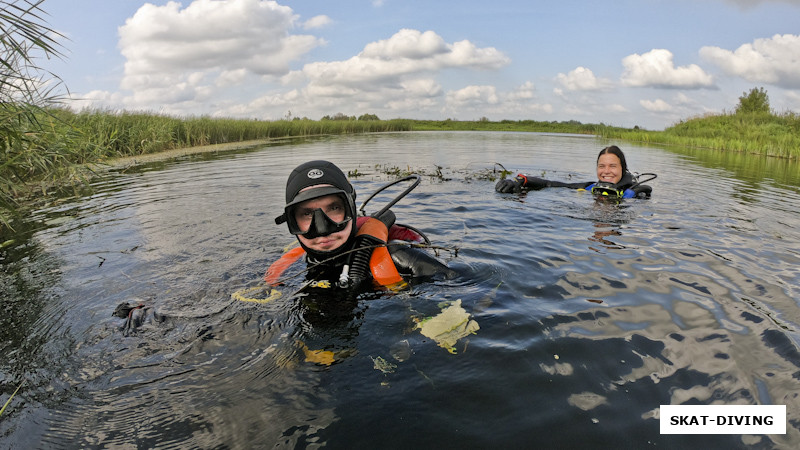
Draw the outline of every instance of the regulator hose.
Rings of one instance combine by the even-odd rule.
[[[359,208],[362,214],[366,215],[364,209],[366,205],[371,199],[384,190],[396,184],[413,179],[416,181],[414,183],[388,203],[378,212],[372,215],[372,217],[376,217],[380,216],[420,184],[421,180],[420,176],[416,174],[412,174],[387,184],[377,190],[365,200]]]
[[[657,177],[658,176],[654,173],[642,173],[641,175],[637,175],[637,181],[631,186],[627,189],[633,189],[644,183],[651,181]],[[638,177],[645,177],[643,176],[647,176],[650,177],[643,180],[639,180]]]
[[[357,286],[370,277],[370,264],[373,253],[382,247],[384,252],[389,252],[385,247],[388,240],[389,229],[394,225],[397,216],[389,209],[420,184],[422,178],[416,174],[412,174],[389,183],[378,189],[363,202],[360,208],[361,214],[366,215],[364,209],[367,203],[377,195],[389,187],[408,180],[415,180],[412,184],[389,202],[377,212],[371,215],[368,219],[359,229],[356,236],[350,262],[344,269],[337,284],[341,287],[348,287]],[[427,237],[423,237],[428,243]]]
[[[396,218],[394,213],[390,210],[385,210],[379,217],[370,217],[367,222],[363,224],[359,230],[355,239],[354,249],[348,271],[348,284],[352,286],[357,286],[369,277],[370,269],[370,260],[373,252],[376,246],[386,245],[388,237],[388,230],[394,223]]]

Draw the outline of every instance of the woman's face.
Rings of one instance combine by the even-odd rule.
[[[613,183],[618,183],[622,178],[622,167],[620,159],[615,155],[611,153],[605,153],[599,156],[597,163],[597,173],[598,181]]]

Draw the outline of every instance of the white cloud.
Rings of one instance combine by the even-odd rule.
[[[437,97],[442,95],[442,86],[433,79],[423,78],[410,80],[401,83],[402,90],[410,96],[416,98]]]
[[[597,91],[609,89],[612,85],[611,80],[596,77],[590,69],[583,67],[578,67],[567,74],[558,73],[556,80],[560,85],[570,91]]]
[[[693,64],[686,66],[674,67],[673,55],[670,51],[663,49],[654,49],[644,54],[633,54],[623,58],[622,63],[625,69],[620,80],[627,86],[640,87],[679,88],[693,89],[713,87],[713,78],[697,65]]]
[[[528,117],[532,114],[551,114],[554,108],[551,104],[535,102],[535,90],[532,82],[526,82],[507,92],[498,91],[497,87],[488,85],[472,85],[459,89],[447,92],[444,107],[441,112],[458,117],[473,114],[473,118],[490,116],[497,120],[517,116]]]
[[[314,28],[332,23],[327,16],[317,16],[303,22],[287,7],[266,0],[195,0],[185,7],[173,1],[161,6],[145,4],[119,29],[119,49],[127,61],[120,86],[125,93],[94,92],[79,105],[155,111],[179,115],[207,114],[226,117],[255,117],[267,119],[282,117],[289,111],[298,116],[315,118],[340,112],[350,115],[372,112],[381,116],[435,118],[450,110],[458,116],[462,107],[469,114],[496,114],[502,118],[509,114],[552,113],[552,105],[535,103],[535,87],[531,81],[503,91],[492,85],[470,85],[469,81],[453,84],[455,78],[468,80],[469,72],[501,69],[511,61],[502,51],[492,47],[480,47],[467,40],[448,42],[435,32],[403,29],[385,39],[368,42],[357,55],[343,60],[310,62],[297,70],[290,70],[290,64],[324,41],[314,36],[291,34],[302,28]],[[456,71],[461,71],[459,77],[449,77]]]
[[[306,30],[310,29],[314,29],[323,27],[331,23],[332,21],[329,16],[323,15],[318,15],[304,22],[302,26]]]
[[[528,117],[532,114],[550,114],[554,109],[552,105],[547,103],[536,103],[536,89],[532,82],[528,81],[514,88],[509,92],[501,94],[501,102],[490,111],[499,118],[507,118],[511,115]]]
[[[618,104],[611,104],[604,106],[604,110],[611,112],[618,113],[624,113],[628,111],[628,110],[625,106]]]
[[[683,93],[678,93],[675,97],[675,103],[679,105],[695,105],[697,102]]]
[[[217,78],[215,82],[216,86],[222,87],[241,84],[247,76],[247,70],[243,68],[239,68],[241,69],[227,70],[223,71]]]
[[[508,64],[509,60],[503,53],[493,48],[478,48],[468,41],[464,41],[448,44],[434,32],[428,31],[424,33],[415,30],[403,29],[388,39],[368,44],[361,53],[345,61],[307,63],[302,72],[310,81],[309,88],[332,87],[343,89],[364,89],[368,86],[372,89],[382,86],[399,86],[402,81],[411,77],[437,73],[442,70],[450,68],[479,69],[496,69]]]
[[[390,60],[405,58],[415,60],[422,60],[427,58],[431,58],[448,53],[451,49],[440,36],[430,30],[422,33],[417,30],[407,29],[402,29],[389,39],[367,44],[359,56],[365,59]]]
[[[464,106],[489,105],[496,104],[500,101],[494,86],[476,86],[472,85],[455,91],[447,92],[447,103],[449,107],[459,108]]]
[[[640,105],[649,111],[661,113],[662,112],[667,112],[672,110],[672,106],[665,101],[661,99],[657,99],[653,101],[647,100],[640,100]]]
[[[508,99],[513,101],[516,100],[529,100],[535,98],[535,88],[533,82],[528,81],[523,84],[517,87],[510,93],[508,95]]]
[[[291,8],[279,5],[273,1],[257,0],[195,0],[185,8],[173,0],[162,6],[145,3],[119,30],[119,49],[127,59],[121,87],[135,92],[131,99],[136,101],[132,106],[145,105],[154,100],[159,104],[185,100],[193,95],[199,95],[203,89],[189,78],[200,72],[224,84],[231,82],[234,78],[243,79],[242,72],[277,76],[289,73],[289,63],[324,42],[314,36],[290,34],[297,19]]]
[[[113,93],[108,91],[94,90],[84,94],[74,96],[68,100],[69,105],[76,110],[80,110],[86,108],[94,108],[98,105],[103,105],[106,107],[114,109],[122,109],[123,96],[119,93]]]
[[[727,74],[741,77],[748,81],[756,83],[767,83],[786,88],[800,88],[800,36],[796,35],[775,35],[771,38],[756,39],[752,44],[744,44],[733,52],[719,47],[707,46],[700,49],[701,57],[717,65]]]
[[[731,3],[743,9],[750,9],[758,6],[763,3],[784,3],[797,6],[800,5],[800,0],[723,0],[727,3]]]

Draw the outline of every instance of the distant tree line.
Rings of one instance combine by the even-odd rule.
[[[336,113],[334,116],[326,115],[321,118],[322,121],[330,120],[335,121],[376,121],[380,120],[378,116],[374,114],[363,114],[357,117],[355,116],[348,116],[342,113]]]

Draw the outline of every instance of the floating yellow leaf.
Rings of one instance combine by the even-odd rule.
[[[281,297],[281,292],[276,289],[270,289],[268,298],[262,298],[248,297],[257,292],[266,292],[266,286],[256,286],[254,287],[241,289],[231,294],[232,299],[244,302],[259,303],[266,303]]]
[[[301,342],[303,351],[305,356],[305,361],[328,366],[335,362],[334,353],[335,352],[323,350],[312,350],[308,348],[306,344]]]
[[[432,339],[441,347],[446,349],[451,353],[456,353],[455,345],[458,340],[470,334],[475,334],[480,327],[475,320],[470,319],[470,314],[466,312],[461,305],[461,300],[459,299],[441,311],[438,315],[424,320],[417,325],[423,335]]]
[[[373,369],[379,370],[385,374],[388,373],[393,373],[398,366],[386,360],[380,356],[374,358],[370,356],[373,362]]]

